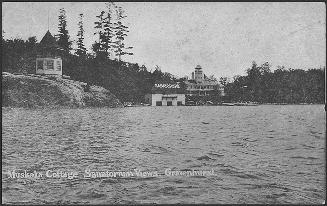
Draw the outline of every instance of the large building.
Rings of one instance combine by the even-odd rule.
[[[204,73],[200,65],[196,65],[194,73],[192,71],[191,78],[185,81],[186,87],[186,95],[193,96],[206,96],[214,94],[218,89],[223,97],[224,91],[222,87],[219,83],[215,78],[208,78]]]
[[[176,83],[156,83],[152,89],[150,94],[146,94],[145,97],[145,102],[151,105],[152,106],[180,106],[185,105],[185,94],[180,87],[180,85]]]
[[[39,45],[38,50],[38,55],[36,59],[36,74],[55,75],[62,75],[62,60],[59,55],[60,51],[62,50],[57,43],[56,40],[51,34],[48,30],[44,37],[42,39]]]

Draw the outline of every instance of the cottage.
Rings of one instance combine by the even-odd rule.
[[[55,75],[62,75],[62,60],[59,55],[60,51],[62,50],[57,43],[56,39],[52,36],[49,30],[48,30],[45,35],[42,39],[39,45],[38,50],[38,54],[36,60],[36,74]]]
[[[175,83],[156,83],[152,89],[150,94],[145,95],[145,102],[153,106],[180,106],[185,105],[185,94],[180,87],[180,85]]]

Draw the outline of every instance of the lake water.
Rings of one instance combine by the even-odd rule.
[[[254,107],[235,107],[222,106],[109,108],[69,109],[57,110],[53,109],[35,110],[3,108],[2,125],[2,203],[39,204],[76,204],[165,203],[321,203],[325,200],[326,187],[325,168],[325,129],[326,119],[323,105],[261,105]],[[214,175],[196,176],[169,176],[168,169],[174,171],[213,170]],[[132,172],[133,176],[100,177],[88,178],[86,171]],[[11,178],[8,173],[14,170],[18,172],[38,172],[44,175],[38,178]],[[57,171],[78,173],[73,179],[50,176]],[[134,169],[150,173],[147,177],[137,176]]]

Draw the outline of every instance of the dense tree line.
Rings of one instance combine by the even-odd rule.
[[[92,85],[97,85],[102,86],[108,89],[113,93],[122,101],[143,102],[145,94],[150,92],[155,82],[183,82],[183,79],[177,79],[167,72],[162,72],[159,66],[155,67],[153,72],[148,70],[144,65],[139,65],[135,63],[129,63],[122,60],[123,55],[132,55],[131,48],[125,45],[125,38],[129,32],[127,26],[123,23],[126,16],[122,7],[117,6],[113,3],[106,3],[106,10],[101,11],[94,23],[94,35],[98,36],[92,47],[92,52],[87,52],[84,42],[84,31],[83,20],[84,14],[79,14],[78,30],[76,43],[77,47],[74,53],[72,50],[72,43],[67,28],[66,11],[62,8],[59,12],[58,34],[56,36],[58,43],[63,49],[61,57],[63,61],[63,74],[70,76],[72,80],[82,81]],[[241,102],[248,101],[264,103],[324,103],[325,99],[325,69],[310,69],[306,71],[298,69],[287,69],[280,67],[272,73],[270,64],[265,63],[260,66],[253,62],[252,67],[247,70],[247,75],[243,76],[235,76],[233,82],[229,82],[225,77],[220,78],[220,82],[225,89],[226,97],[221,97],[218,89],[213,96],[200,99],[204,101],[210,100],[216,102]],[[35,37],[31,37],[27,40],[23,40],[18,38],[12,39],[4,39],[2,34],[2,71],[14,73],[35,73],[35,60],[37,53],[38,42]],[[185,83],[180,85],[185,89]],[[195,97],[194,101],[201,101]]]
[[[106,59],[88,54],[84,57],[73,54],[67,54],[62,56],[64,69],[63,70],[63,74],[71,77],[71,79],[85,82],[91,85],[95,85],[102,86],[108,89],[118,97],[122,101],[143,102],[145,94],[150,92],[154,83],[160,81],[164,82],[177,80],[170,74],[161,71],[159,67],[155,68],[154,71],[150,71],[146,66],[116,60]],[[36,48],[38,44],[35,37],[32,37],[27,40],[17,39],[2,39],[2,71],[13,73],[35,73],[35,68]]]
[[[31,73],[35,72],[35,59],[37,54],[35,49],[37,45],[38,44],[35,36],[33,37],[28,38],[28,40],[23,40],[18,38],[12,39],[6,39],[6,40],[2,38],[2,71],[13,73],[17,72],[22,73]]]
[[[295,69],[280,67],[272,72],[268,63],[258,66],[254,61],[252,67],[247,70],[247,74],[243,76],[235,76],[233,82],[228,82],[227,78],[220,78],[220,82],[225,88],[226,96],[222,98],[218,95],[214,101],[237,102],[244,102],[248,101],[264,103],[325,103],[325,68],[311,69],[307,70]],[[102,86],[110,90],[122,101],[129,101],[140,102],[144,100],[144,95],[150,91],[155,82],[179,81],[170,74],[161,71],[158,65],[152,73],[143,65],[134,64],[122,61],[108,59],[102,59],[101,57],[88,54],[84,57],[71,54],[67,54],[62,56],[64,67],[63,73],[70,76],[72,79],[89,83],[89,84]],[[2,39],[2,71],[14,73],[35,73],[35,66],[36,48],[38,44],[35,37],[31,37],[27,40],[17,39]]]
[[[130,63],[122,61],[106,59],[105,60],[90,56],[86,60],[82,60],[78,57],[75,56],[70,59],[69,65],[65,65],[70,69],[66,72],[71,78],[88,83],[92,85],[98,85],[108,89],[118,97],[123,102],[144,102],[144,95],[151,92],[151,89],[156,82],[161,81],[167,82],[168,81],[175,81],[171,74],[164,73],[157,69],[152,72],[147,69],[144,65],[139,65],[136,63]]]
[[[155,67],[154,71],[150,71],[143,65],[134,64],[122,61],[106,59],[88,54],[86,57],[79,56],[72,54],[67,54],[62,57],[64,67],[63,74],[71,77],[71,79],[85,82],[91,85],[98,85],[108,89],[118,97],[122,101],[143,102],[145,94],[150,92],[154,83],[160,81],[164,82],[177,80],[170,74],[161,71],[159,67]],[[38,44],[35,37],[32,37],[25,41],[21,39],[2,39],[2,71],[13,73],[35,73],[35,68],[36,48]]]
[[[299,69],[285,69],[285,67],[280,66],[272,72],[271,67],[268,62],[258,66],[254,61],[251,68],[247,69],[245,76],[235,76],[233,82],[226,82],[226,78],[221,78],[221,84],[224,80],[226,94],[225,101],[242,102],[247,102],[247,101],[263,103],[325,103],[325,68],[321,68],[305,70]]]
[[[129,50],[133,47],[127,47],[124,41],[129,29],[123,22],[126,16],[122,7],[117,6],[113,3],[106,3],[106,10],[101,12],[97,17],[98,21],[95,22],[95,30],[94,34],[98,36],[98,40],[93,44],[92,51],[87,53],[84,42],[84,31],[83,20],[84,14],[79,14],[79,21],[77,25],[78,29],[76,45],[78,45],[74,53],[72,50],[72,42],[67,27],[67,18],[65,8],[59,9],[58,24],[58,32],[55,36],[60,46],[63,50],[61,57],[63,61],[63,74],[70,76],[72,80],[82,81],[92,85],[97,85],[102,86],[108,89],[118,97],[122,101],[142,102],[146,93],[151,92],[152,87],[156,81],[176,81],[171,74],[162,72],[158,66],[151,73],[145,66],[126,62],[121,59],[123,55],[133,55]],[[18,38],[12,39],[4,39],[2,34],[2,71],[13,73],[35,73],[35,59],[37,55],[37,51],[38,43],[35,37],[31,37],[27,40],[23,40]]]

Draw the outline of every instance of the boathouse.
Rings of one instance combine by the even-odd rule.
[[[62,49],[58,44],[56,40],[51,34],[49,30],[48,30],[45,35],[42,39],[38,47],[36,62],[36,74],[51,75],[62,75],[62,60],[60,56],[59,56]]]
[[[151,91],[151,94],[146,94],[145,97],[145,102],[151,105],[152,106],[180,106],[185,105],[185,94],[182,90],[179,84],[180,83],[156,83],[153,87]]]

